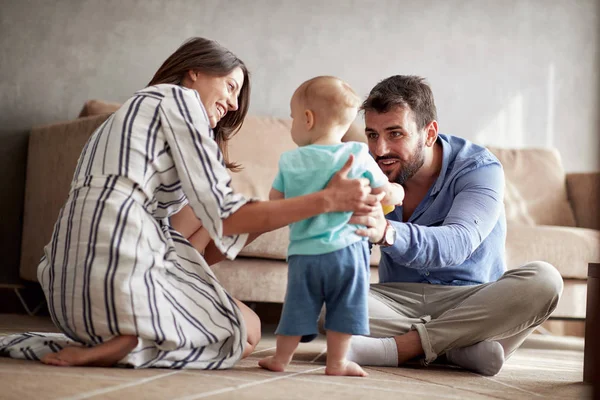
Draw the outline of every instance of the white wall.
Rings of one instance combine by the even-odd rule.
[[[162,61],[189,36],[206,36],[217,40],[244,59],[254,75],[251,114],[289,116],[288,100],[298,83],[315,75],[328,74],[343,77],[364,97],[377,81],[394,74],[418,74],[428,78],[435,93],[441,132],[463,136],[481,143],[508,146],[557,146],[568,171],[600,170],[599,99],[600,84],[599,1],[590,0],[381,0],[377,1],[327,0],[55,0],[0,0],[0,168],[13,184],[13,191],[0,196],[0,207],[7,222],[0,227],[0,243],[10,243],[12,253],[18,253],[27,131],[33,125],[75,118],[85,100],[95,98],[121,102],[148,82]]]
[[[49,121],[75,117],[85,99],[96,98],[121,101],[146,84],[160,63],[186,38],[196,35],[214,38],[243,58],[252,70],[254,80],[251,113],[287,116],[289,95],[302,80],[321,74],[334,74],[346,79],[363,96],[376,82],[392,74],[419,74],[428,78],[434,89],[442,132],[460,135],[483,143],[510,146],[558,146],[568,170],[594,170],[599,168],[599,48],[599,2],[581,0],[359,1],[278,1],[274,0],[236,1],[197,0],[35,1],[14,0],[3,13],[3,77],[0,88],[3,120],[17,118],[11,123],[28,128],[30,122]]]

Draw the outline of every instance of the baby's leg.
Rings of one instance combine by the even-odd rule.
[[[355,376],[364,377],[368,375],[359,365],[346,359],[346,355],[349,347],[352,335],[329,330],[326,332],[327,338],[327,354],[326,369],[325,371],[327,375],[350,376]]]
[[[301,336],[290,336],[278,335],[276,343],[276,351],[275,355],[264,358],[258,362],[260,367],[277,372],[283,372],[288,364],[289,364],[301,338]]]

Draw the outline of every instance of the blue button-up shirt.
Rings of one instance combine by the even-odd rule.
[[[505,253],[506,224],[503,201],[504,185],[504,171],[498,159],[486,149],[458,137],[439,134],[438,141],[443,147],[443,163],[437,180],[406,222],[402,222],[402,206],[386,216],[397,233],[394,246],[380,248],[382,254],[379,270],[380,282],[413,282],[450,285],[473,285],[497,280],[505,272]]]

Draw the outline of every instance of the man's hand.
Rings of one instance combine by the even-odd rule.
[[[349,222],[355,224],[365,225],[366,229],[358,229],[356,232],[358,235],[368,237],[371,243],[377,243],[382,240],[387,224],[382,207],[376,207],[374,211],[366,214],[360,214],[355,213],[351,218]]]

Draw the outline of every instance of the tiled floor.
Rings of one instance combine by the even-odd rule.
[[[580,339],[533,338],[509,360],[500,374],[494,377],[484,377],[453,368],[365,368],[370,375],[366,378],[329,377],[324,375],[324,339],[302,345],[286,373],[274,373],[257,368],[259,358],[274,352],[274,336],[267,333],[254,353],[231,370],[219,371],[178,371],[151,369],[141,370],[98,368],[65,368],[44,366],[40,363],[0,358],[0,399],[171,399],[303,399],[316,398],[330,400],[345,399],[394,399],[409,398],[434,399],[571,399],[591,398],[590,387],[582,384],[583,345]],[[0,334],[23,330],[50,331],[54,330],[49,320],[0,315]]]

